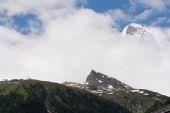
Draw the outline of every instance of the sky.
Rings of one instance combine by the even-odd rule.
[[[170,96],[169,82],[170,80],[170,29],[170,0],[99,0],[29,0],[0,0],[0,63],[0,79],[15,79],[13,78],[24,79],[29,78],[49,81],[61,83],[65,81],[70,81],[83,83],[92,69],[116,78],[135,88],[149,89]],[[138,39],[134,40],[129,40],[122,35],[122,31],[129,23],[134,23],[141,24],[147,31],[153,35],[155,41],[151,42],[146,41],[141,43]]]

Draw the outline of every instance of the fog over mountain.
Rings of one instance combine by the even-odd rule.
[[[56,82],[72,81],[75,82],[84,82],[89,70],[93,69],[110,75],[126,83],[131,86],[138,88],[143,88],[156,91],[165,94],[170,95],[169,83],[170,79],[170,69],[169,71],[170,63],[170,27],[162,27],[140,23],[135,20],[131,23],[138,23],[136,24],[130,24],[133,16],[129,16],[123,11],[119,9],[115,9],[100,13],[92,9],[84,7],[82,5],[86,3],[84,0],[80,1],[72,0],[52,0],[48,1],[44,0],[31,0],[27,1],[15,0],[0,0],[0,14],[3,18],[0,19],[0,73],[0,79],[26,78],[29,77],[35,79],[46,80]],[[14,18],[18,16],[28,15],[31,14],[33,20],[29,20],[27,26],[21,29],[17,27],[18,23],[14,23]],[[161,11],[168,6],[164,4],[160,7],[151,4],[147,4],[147,7]],[[122,25],[121,31],[117,26],[119,26],[119,20],[127,21],[126,25]],[[133,10],[133,4],[129,10]],[[145,16],[137,16],[141,18]],[[146,4],[144,1],[142,4]],[[78,4],[82,4],[79,7]]]

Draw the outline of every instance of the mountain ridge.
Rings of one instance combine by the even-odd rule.
[[[157,103],[162,103],[164,104],[165,102],[169,97],[166,96],[155,92],[143,89],[137,89],[130,86],[116,79],[117,78],[110,77],[107,75],[91,70],[90,74],[87,76],[86,81],[84,84],[75,83],[71,82],[67,82],[63,83],[65,85],[70,87],[87,91],[91,93],[99,96],[111,101],[119,103],[121,105],[129,110],[133,113],[145,113],[154,103],[159,102]]]
[[[27,80],[19,79],[0,81],[0,113],[151,113],[155,111],[159,111],[157,113],[160,111],[167,110],[166,106],[170,106],[170,98],[164,95],[151,91],[143,89],[136,89],[114,78],[96,71],[92,70],[88,76],[84,84],[75,83],[71,82],[66,82],[62,84],[54,83],[45,81],[41,81],[30,79]]]

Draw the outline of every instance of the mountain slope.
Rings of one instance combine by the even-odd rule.
[[[46,82],[33,80],[13,80],[11,81],[1,81],[0,84],[0,113],[130,113],[129,111],[122,107],[118,104],[111,102],[100,97],[94,95],[82,90],[78,90],[74,88],[67,87],[63,85],[55,83]]]
[[[118,103],[131,111],[131,112],[136,113],[144,113],[157,102],[164,103],[169,97],[162,95],[158,93],[147,90],[141,89],[136,89],[131,87],[120,81],[116,79],[95,71],[93,69],[88,76],[85,83],[83,84],[67,82],[63,83],[67,86],[72,87],[78,89],[85,90],[99,96],[104,98],[112,102],[114,102]]]
[[[164,102],[157,102],[152,105],[146,112],[147,113],[170,113],[170,99],[169,99]]]

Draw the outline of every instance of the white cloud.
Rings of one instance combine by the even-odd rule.
[[[119,25],[116,25],[120,22],[128,22],[126,23],[131,22],[138,22],[144,20],[145,20],[151,17],[154,12],[152,9],[147,9],[142,12],[139,14],[134,15],[132,14],[127,14],[123,11],[119,9],[113,9],[115,10],[110,10],[105,13],[107,15],[111,16],[113,21],[114,26],[119,27]]]
[[[105,13],[108,14],[112,17],[113,21],[117,21],[117,20],[121,19],[121,20],[126,18],[127,16],[122,10],[118,9],[113,9],[115,10],[110,10]]]
[[[162,10],[166,8],[166,6],[165,2],[164,2],[161,0],[153,0],[155,1],[151,0],[140,0],[139,2],[144,4],[150,7],[155,8],[159,10]]]
[[[140,4],[142,4],[146,7],[156,9],[160,11],[162,11],[168,8],[166,7],[170,5],[170,4],[169,0],[130,0],[130,2],[133,8],[131,9],[133,9],[138,6],[135,5]]]
[[[0,3],[0,8],[1,10],[5,10],[8,11],[9,14],[12,15],[20,13],[26,13],[31,11],[32,12],[36,12],[34,13],[41,11],[39,12],[45,11],[49,9],[53,9],[58,8],[58,9],[62,8],[66,8],[70,9],[70,8],[74,7],[74,6],[76,2],[75,0],[47,0],[49,1],[45,0],[23,0],[25,1],[21,0],[0,0],[1,4]]]
[[[158,26],[165,23],[168,24],[170,23],[170,19],[167,17],[160,17],[158,18],[150,24],[153,26]]]
[[[153,10],[149,9],[144,10],[142,13],[138,14],[140,15],[135,16],[135,19],[134,20],[140,21],[141,20],[145,20],[152,16],[153,12]]]
[[[117,25],[117,23],[123,21],[127,21],[125,22],[129,21],[130,16],[124,13],[122,10],[118,9],[113,9],[115,10],[109,10],[106,12],[104,13],[107,15],[111,16],[113,24],[115,27],[119,27],[119,25]]]
[[[40,36],[24,36],[9,27],[0,27],[0,70],[1,68],[0,78],[24,78],[28,76],[32,78],[44,80],[48,80],[57,82],[70,81],[83,82],[91,69],[102,72],[117,78],[137,88],[148,88],[168,95],[170,92],[168,85],[170,78],[169,76],[170,72],[168,68],[170,65],[170,43],[169,45],[170,29],[162,29],[151,27],[147,27],[157,40],[158,44],[152,43],[141,43],[137,41],[130,40],[126,40],[116,28],[113,28],[114,16],[116,21],[119,18],[124,18],[124,14],[119,10],[113,11],[111,16],[107,14],[100,14],[91,10],[80,8],[82,9],[73,8],[72,11],[56,9],[51,8],[50,11],[44,12],[44,7],[52,7],[49,4],[54,2],[47,3],[45,6],[45,1],[38,5],[36,9],[34,8],[36,3],[32,6],[31,2],[17,1],[16,5],[6,5],[6,8],[11,14],[24,12],[33,8],[39,12],[43,13],[38,13],[41,20],[43,20],[45,27],[43,34]],[[18,8],[19,4],[25,4],[25,8]],[[69,7],[74,7],[71,2]],[[8,4],[12,4],[13,2],[8,1]],[[16,12],[11,10],[17,8]],[[5,7],[5,3],[0,5]],[[118,17],[120,13],[122,17]]]

